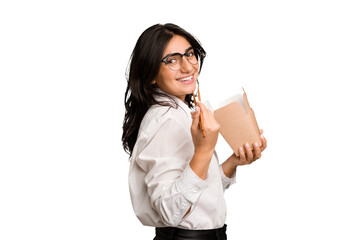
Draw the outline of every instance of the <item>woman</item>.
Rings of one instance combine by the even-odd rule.
[[[266,139],[262,136],[262,148],[259,143],[254,144],[253,149],[248,144],[240,146],[240,158],[233,154],[220,166],[214,149],[218,138],[219,126],[211,113],[201,102],[195,107],[192,97],[205,56],[205,51],[197,40],[190,34],[183,29],[173,24],[157,24],[144,31],[139,38],[132,53],[128,76],[128,84],[125,95],[125,103],[126,111],[123,126],[123,146],[130,156],[129,184],[131,197],[134,210],[138,218],[144,225],[156,227],[156,240],[167,239],[226,239],[226,227],[225,223],[226,211],[223,192],[235,181],[235,174],[237,166],[251,163],[260,157],[262,152],[266,147]],[[200,120],[204,127],[205,138],[199,125]]]

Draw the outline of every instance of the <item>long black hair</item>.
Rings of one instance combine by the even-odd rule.
[[[124,150],[131,156],[134,146],[136,142],[139,128],[142,120],[146,112],[152,105],[157,104],[171,106],[169,103],[156,101],[154,97],[156,95],[168,96],[156,90],[156,84],[152,84],[152,82],[159,72],[162,56],[166,46],[174,35],[179,35],[185,38],[193,48],[199,50],[195,53],[200,63],[199,72],[200,73],[206,53],[197,39],[185,30],[174,24],[158,24],[154,25],[145,30],[140,36],[136,44],[132,53],[127,71],[127,86],[124,99],[125,105],[125,115],[123,123],[123,128],[122,141]],[[193,107],[192,94],[187,94],[185,100],[189,107]]]

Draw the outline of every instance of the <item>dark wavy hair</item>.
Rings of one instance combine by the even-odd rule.
[[[142,120],[145,114],[150,107],[155,104],[165,105],[171,107],[172,105],[167,102],[160,102],[155,100],[155,95],[168,96],[158,91],[156,85],[151,83],[159,72],[162,56],[165,48],[174,35],[179,35],[185,38],[193,48],[198,50],[195,53],[200,63],[199,72],[200,73],[206,53],[198,40],[188,32],[176,25],[168,23],[169,24],[157,24],[150,27],[141,34],[135,46],[130,59],[126,74],[127,84],[124,101],[125,105],[125,115],[123,123],[123,128],[122,141],[124,150],[131,156],[134,146],[136,142],[139,128]],[[192,94],[187,94],[185,100],[189,107],[193,107]]]

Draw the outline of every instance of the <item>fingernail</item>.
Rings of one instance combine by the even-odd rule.
[[[199,112],[199,107],[197,106],[196,105],[195,110],[196,113]]]
[[[264,136],[262,135],[259,137],[262,139],[264,139]]]
[[[258,143],[255,143],[254,146],[257,147],[258,147]]]
[[[241,146],[240,150],[240,153],[243,153],[243,148]]]
[[[247,142],[245,145],[246,148],[249,148],[249,144]]]

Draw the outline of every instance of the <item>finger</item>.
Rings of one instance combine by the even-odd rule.
[[[247,162],[251,163],[253,160],[253,154],[249,144],[247,142],[245,145],[246,158]]]
[[[262,142],[262,145],[260,149],[261,149],[262,152],[265,148],[266,150],[267,145],[267,141],[263,135],[261,135],[260,138]]]
[[[264,134],[263,133],[263,129],[260,129],[260,135]]]
[[[253,152],[254,158],[253,160],[259,159],[261,156],[261,150],[258,143],[254,143],[254,148]]]
[[[198,102],[198,105],[200,108],[201,113],[203,114],[204,124],[207,123],[209,123],[210,118],[208,109],[205,106],[205,105],[200,102]]]
[[[246,160],[245,152],[244,151],[242,147],[241,148],[240,146],[239,151],[240,164],[244,164],[247,163]]]
[[[196,105],[195,111],[192,115],[193,120],[192,123],[191,127],[193,131],[197,130],[199,125],[200,111],[199,107],[197,106]]]

